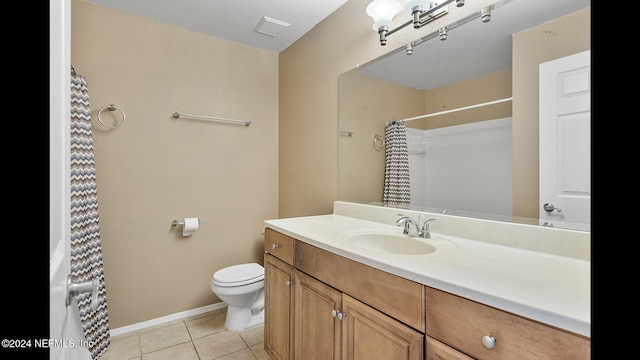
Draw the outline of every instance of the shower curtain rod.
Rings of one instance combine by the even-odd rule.
[[[404,119],[387,122],[387,124],[393,123],[396,121],[408,121],[421,119],[451,113],[471,109],[491,105],[504,102],[511,101],[513,97],[506,98],[488,102],[472,105],[444,111],[440,112],[423,115],[418,116]]]

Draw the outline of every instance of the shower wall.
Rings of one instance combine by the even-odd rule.
[[[434,208],[440,210],[455,210],[459,212],[506,215],[512,215],[512,122],[510,117],[428,130],[407,128],[407,141],[409,153],[411,192],[411,206]]]

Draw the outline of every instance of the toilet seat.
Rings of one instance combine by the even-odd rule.
[[[214,273],[212,281],[212,285],[223,287],[235,287],[254,283],[264,279],[264,269],[260,264],[254,263],[249,263],[245,264],[241,264],[227,267],[219,270]]]

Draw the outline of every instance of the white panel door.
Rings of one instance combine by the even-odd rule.
[[[51,360],[92,359],[87,347],[82,345],[82,341],[86,341],[81,326],[79,313],[75,297],[70,306],[66,306],[66,278],[70,271],[70,25],[71,5],[70,0],[51,0],[50,5],[50,205],[50,319],[49,338],[51,342],[47,344]]]
[[[591,163],[591,148],[590,144],[591,130],[591,81],[590,50],[540,64],[539,69],[539,127],[540,183],[539,216],[540,224],[563,228],[590,231]]]

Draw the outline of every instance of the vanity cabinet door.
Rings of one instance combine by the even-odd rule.
[[[434,339],[427,336],[425,345],[426,351],[426,360],[474,360],[474,359]]]
[[[383,359],[406,360],[424,360],[424,335],[410,327],[355,299],[343,293],[342,306],[344,314],[342,324],[343,359]]]
[[[291,266],[269,254],[265,254],[264,258],[265,278],[265,287],[264,291],[265,301],[265,309],[264,346],[265,350],[273,360],[286,360],[293,359],[293,325],[294,309],[293,305],[294,297],[294,285],[293,287],[294,268]]]
[[[294,358],[298,360],[339,360],[341,355],[340,348],[342,319],[341,308],[342,294],[333,288],[297,270],[295,276],[295,335]]]

